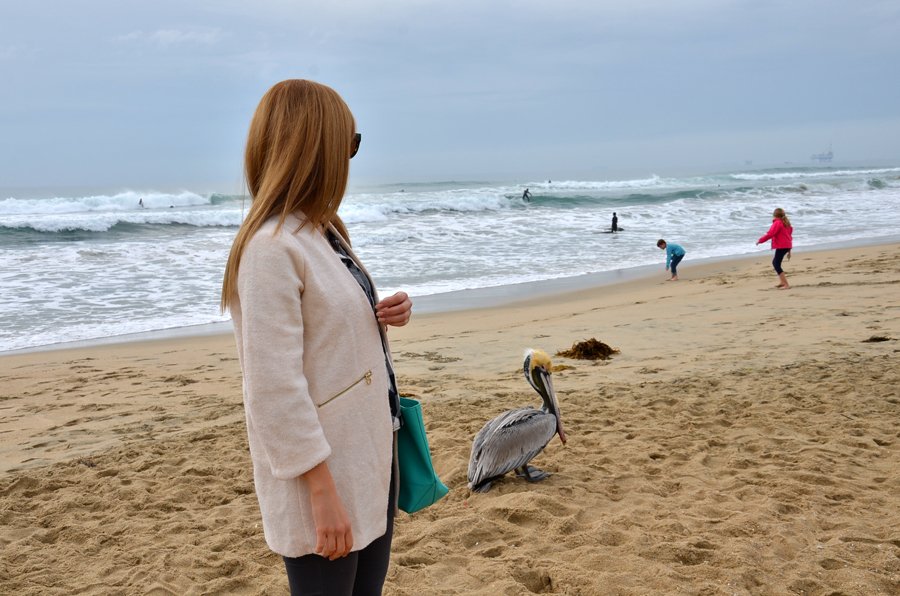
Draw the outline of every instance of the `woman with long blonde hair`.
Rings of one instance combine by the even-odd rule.
[[[779,289],[789,289],[787,278],[781,266],[786,255],[789,260],[792,247],[792,234],[793,228],[783,208],[776,208],[773,213],[773,217],[772,224],[767,233],[760,238],[755,244],[758,245],[770,239],[771,239],[771,246],[775,251],[772,263],[780,283],[775,287]]]
[[[251,122],[245,153],[245,175],[252,203],[234,241],[226,266],[221,297],[222,308],[231,311],[242,372],[248,440],[265,537],[270,548],[284,558],[292,594],[380,594],[388,567],[396,500],[395,430],[399,427],[399,400],[386,331],[387,325],[402,326],[410,320],[412,302],[403,291],[379,301],[371,278],[351,248],[347,230],[337,214],[348,181],[350,161],[362,141],[349,108],[332,88],[306,80],[286,80],[275,85],[263,96]]]

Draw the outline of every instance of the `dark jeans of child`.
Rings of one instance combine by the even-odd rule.
[[[780,248],[775,250],[775,254],[772,262],[775,272],[780,275],[784,272],[781,266],[782,262],[785,257],[791,250],[790,248]]]
[[[671,273],[673,277],[677,275],[677,266],[681,261],[684,257],[684,255],[677,255],[672,257],[670,266],[671,270]]]
[[[387,526],[386,533],[361,550],[352,552],[345,557],[332,561],[315,554],[294,558],[284,557],[291,592],[291,596],[380,596],[387,573],[390,557],[394,518],[394,485],[392,477],[391,488],[387,505]]]

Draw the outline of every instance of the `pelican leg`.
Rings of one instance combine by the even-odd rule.
[[[517,476],[525,478],[529,482],[538,482],[548,478],[551,474],[529,465],[526,465],[516,469]]]
[[[483,481],[479,484],[471,488],[472,492],[479,493],[486,493],[491,489],[494,478],[493,478]]]

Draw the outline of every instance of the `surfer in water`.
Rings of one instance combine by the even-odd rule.
[[[615,234],[618,230],[618,219],[616,213],[617,212],[613,212],[612,219],[611,228],[611,232]]]
[[[530,188],[526,188],[522,196],[522,199],[530,202],[531,196],[529,189]]]
[[[141,199],[140,197],[139,201],[139,205],[141,208],[145,208],[142,197]]]

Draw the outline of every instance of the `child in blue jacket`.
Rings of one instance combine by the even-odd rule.
[[[657,241],[657,247],[666,251],[666,268],[667,272],[671,268],[671,277],[668,281],[678,281],[677,271],[677,267],[685,255],[685,251],[682,246],[674,243],[667,243],[663,238]]]

